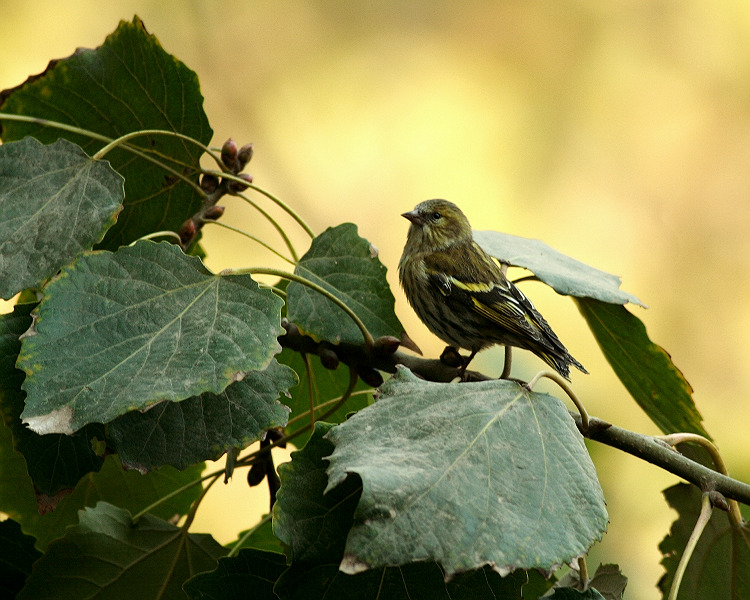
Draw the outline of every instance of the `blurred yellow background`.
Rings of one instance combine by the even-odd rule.
[[[646,324],[652,339],[666,348],[694,387],[696,401],[733,474],[750,481],[741,425],[750,413],[742,377],[750,361],[750,308],[746,300],[750,281],[750,4],[743,1],[570,1],[352,2],[343,0],[286,2],[84,0],[21,2],[0,1],[0,90],[44,69],[49,59],[67,56],[78,46],[97,47],[121,20],[138,14],[166,48],[199,74],[216,146],[229,137],[256,145],[249,171],[258,183],[295,207],[317,232],[346,220],[358,224],[360,233],[378,247],[397,298],[397,313],[427,355],[437,355],[443,346],[416,320],[398,289],[396,269],[408,225],[399,215],[425,198],[445,197],[461,205],[476,229],[494,229],[543,240],[564,253],[623,277],[623,286],[652,308],[632,309]],[[674,518],[659,492],[677,479],[613,449],[591,446],[611,513],[609,533],[593,552],[590,569],[600,562],[618,562],[630,580],[627,598],[658,598],[655,584],[661,573],[657,546]],[[574,386],[591,413],[621,426],[646,433],[657,433],[615,378],[571,301],[531,282],[523,288],[590,375],[574,374]],[[195,525],[227,543],[267,507],[261,490],[248,491],[242,474],[226,489],[213,490]],[[278,264],[271,254],[217,227],[204,234],[210,268]],[[226,220],[274,243],[278,240],[251,209],[229,199]],[[513,375],[527,377],[542,365],[536,358],[517,351]],[[499,374],[502,352],[485,351],[473,367]],[[303,251],[307,238],[290,223],[293,239]]]

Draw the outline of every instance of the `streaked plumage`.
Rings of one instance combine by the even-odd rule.
[[[499,263],[474,242],[470,224],[460,209],[454,204],[445,200],[428,200],[417,205],[415,209],[402,215],[411,222],[404,251],[399,264],[399,279],[409,302],[419,317],[432,332],[448,344],[472,352],[463,368],[479,350],[497,344],[519,347],[533,352],[563,376],[569,378],[570,364],[586,374],[584,367],[572,357],[542,316],[525,296],[503,273]]]

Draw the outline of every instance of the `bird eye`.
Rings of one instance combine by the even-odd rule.
[[[432,213],[432,219],[436,221],[443,217],[442,216],[440,212],[436,211]]]

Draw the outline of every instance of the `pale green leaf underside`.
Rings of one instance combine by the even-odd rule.
[[[23,386],[28,396],[22,418],[37,433],[70,433],[91,422],[106,423],[130,410],[143,409],[161,401],[177,401],[206,392],[221,393],[231,382],[241,379],[249,370],[263,370],[280,349],[276,337],[281,334],[280,319],[281,300],[268,290],[262,289],[248,275],[216,276],[209,272],[198,258],[186,256],[178,247],[167,243],[141,242],[114,252],[92,252],[76,260],[45,288],[45,297],[36,310],[36,323],[24,337],[17,365],[28,374]]]
[[[444,567],[447,575],[489,564],[503,575],[518,568],[551,569],[586,551],[602,534],[608,520],[602,492],[582,438],[562,403],[552,396],[529,392],[514,382],[499,380],[467,384],[444,384],[424,382],[404,368],[383,386],[379,400],[327,434],[336,447],[330,458],[328,490],[343,482],[348,473],[357,473],[362,478],[363,492],[346,545],[342,569],[350,574],[368,568],[434,559]]]
[[[594,298],[608,303],[619,304],[632,303],[646,307],[636,296],[619,289],[621,278],[590,266],[561,253],[539,240],[525,238],[494,231],[473,231],[474,239],[486,252],[505,263],[530,270],[542,281],[561,294],[570,296]]]
[[[124,198],[123,179],[107,162],[91,160],[77,145],[62,139],[46,147],[33,138],[27,137],[20,141],[0,145],[0,297],[7,299],[26,288],[36,288],[79,254],[92,248],[115,222]]]

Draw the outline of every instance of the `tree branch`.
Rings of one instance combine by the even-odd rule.
[[[704,492],[714,491],[750,506],[750,485],[722,474],[688,458],[661,440],[617,427],[594,417],[590,417],[587,438],[619,449],[672,473],[697,486]],[[310,354],[335,353],[337,359],[353,368],[367,368],[392,373],[396,371],[397,364],[405,366],[417,375],[427,380],[437,382],[450,382],[459,375],[458,369],[444,364],[438,359],[427,359],[407,354],[398,350],[398,339],[386,337],[376,340],[370,353],[363,345],[343,344],[334,345],[328,342],[317,342],[309,337],[302,335],[294,324],[284,322],[287,333],[279,338],[280,344],[296,351]],[[476,371],[467,371],[465,377],[467,381],[484,381],[492,378]],[[571,411],[571,415],[581,430],[580,414]]]

